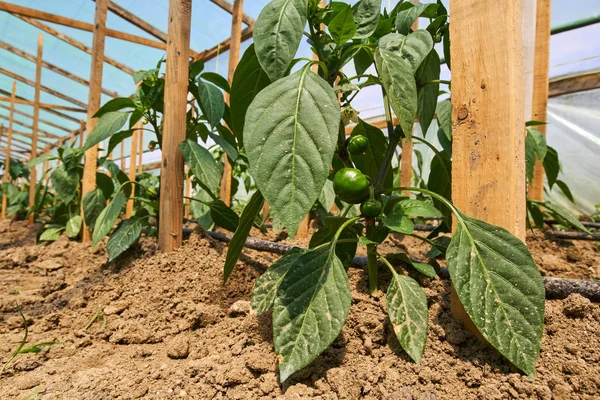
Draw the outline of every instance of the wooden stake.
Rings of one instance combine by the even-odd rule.
[[[134,131],[132,137],[130,155],[130,161],[128,177],[130,181],[136,181],[136,153],[138,145],[138,135],[142,126],[141,122],[137,122],[134,128]],[[127,203],[126,210],[126,218],[130,218],[133,213],[134,202],[133,198],[135,193],[135,187],[132,186],[131,196]]]
[[[85,129],[88,133],[92,131],[96,123],[96,119],[92,117],[100,107],[103,64],[105,41],[107,8],[108,0],[98,0],[96,3],[93,38],[89,93],[88,98],[88,107],[87,122]],[[82,198],[88,193],[96,189],[96,176],[98,153],[98,144],[85,151],[85,160],[82,184]],[[82,240],[83,244],[91,242],[91,233],[84,221]],[[80,147],[83,143],[83,132],[80,138]],[[83,216],[83,205],[81,212]]]
[[[140,174],[143,172],[143,163],[144,145],[144,141],[143,137],[144,131],[140,129],[139,134],[139,154],[138,169],[137,173]]]
[[[12,133],[14,114],[16,94],[16,81],[13,81],[12,88],[11,99],[12,99],[10,107],[9,122],[7,137],[6,153],[5,158],[5,169],[2,181],[3,183],[7,183],[10,177],[9,170],[11,153]],[[2,219],[6,219],[6,212],[8,204],[7,201],[7,196],[3,190],[2,199],[2,206],[1,215]]]
[[[537,0],[536,21],[535,56],[534,67],[533,90],[532,119],[545,122],[547,119],[547,108],[549,89],[549,60],[550,34],[551,28],[550,24],[551,4],[551,0]],[[528,194],[531,199],[543,201],[544,195],[544,169],[539,159],[536,159],[536,163],[534,169],[534,175],[531,186]],[[539,131],[545,136],[546,134],[546,125],[540,125],[535,127]]]
[[[125,148],[124,143],[124,139],[120,144],[120,169],[124,171],[125,169],[125,161],[124,152]]]
[[[505,228],[521,239],[525,240],[525,194],[524,123],[523,56],[521,22],[522,1],[499,2],[491,0],[450,0],[450,7],[453,11],[450,27],[451,32],[453,148],[452,173],[452,199],[456,207],[468,215]],[[456,293],[451,291],[451,311],[471,332],[478,332],[461,304]]]
[[[79,139],[79,148],[82,148],[85,140],[84,141],[85,138],[86,124],[84,120],[80,120]]]
[[[37,155],[39,115],[40,90],[41,86],[42,58],[44,37],[43,34],[38,34],[38,46],[36,64],[36,77],[35,86],[33,123],[31,155],[31,159],[35,159]],[[37,167],[32,167],[30,171],[29,200],[29,207],[33,207],[35,204],[35,192],[37,180]],[[31,213],[28,219],[31,224],[35,221],[35,213]]]
[[[229,56],[228,77],[230,85],[232,82],[235,69],[239,61],[241,41],[242,20],[243,12],[243,0],[235,0],[234,3],[232,13],[231,38],[231,44]],[[231,203],[232,166],[228,161],[226,153],[223,155],[224,169],[221,181],[220,190],[220,198],[228,207]],[[229,95],[225,92],[225,101],[229,104]]]
[[[186,139],[186,109],[188,85],[189,52],[192,0],[169,0],[169,7],[167,53],[166,59],[164,124],[160,188],[160,200],[159,249],[163,252],[170,252],[181,246],[182,241],[183,205],[183,176],[184,168],[183,157],[178,147],[181,142]]]
[[[76,138],[75,140],[75,132],[74,130],[70,132],[70,139],[69,144],[71,147],[74,146]]]
[[[185,183],[185,197],[191,197],[191,190],[192,182],[191,178],[188,174]],[[184,214],[186,218],[191,218],[191,200],[189,199],[185,199],[184,204],[185,202],[185,212]],[[189,168],[187,166],[186,168],[186,172],[189,172]]]

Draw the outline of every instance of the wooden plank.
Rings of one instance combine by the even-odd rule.
[[[87,123],[85,129],[88,132],[92,132],[97,120],[93,116],[100,107],[103,66],[106,28],[107,6],[109,0],[98,0],[96,4],[94,24],[95,27],[93,35],[92,54],[88,103]],[[85,159],[82,183],[82,198],[89,192],[95,190],[96,184],[96,176],[98,152],[98,144],[85,151]],[[91,233],[84,221],[82,239],[83,243],[87,243],[91,242]],[[80,213],[83,215],[83,205]],[[83,134],[81,137],[83,143]]]
[[[136,174],[136,162],[137,158],[136,154],[138,146],[138,141],[140,129],[142,128],[142,124],[140,120],[135,125],[133,134],[131,138],[131,146],[130,150],[128,179],[135,182]],[[136,191],[132,190],[132,194],[126,205],[126,217],[129,218],[133,215],[134,200],[133,199],[135,192]]]
[[[120,144],[120,168],[123,172],[125,169],[125,156],[124,158],[125,145],[124,147],[125,140],[122,140]]]
[[[69,96],[63,94],[53,89],[43,86],[39,87],[44,91],[56,97],[60,98],[64,100],[72,103],[82,108],[86,108],[86,104],[75,99]],[[0,73],[5,75],[13,79],[17,80],[30,86],[35,87],[36,83],[11,71],[5,69],[0,67]]]
[[[53,28],[33,18],[16,15],[14,16],[61,40],[91,55],[93,54],[93,49]],[[111,58],[104,56],[103,61],[113,66],[118,69],[123,71],[132,76],[135,70]]]
[[[235,0],[234,3],[232,13],[231,38],[231,45],[229,55],[228,74],[228,78],[230,85],[232,82],[234,73],[238,63],[240,55],[241,39],[243,4],[243,0]],[[231,203],[232,168],[232,166],[228,161],[227,155],[223,154],[224,169],[220,186],[220,198],[228,207]],[[229,97],[228,93],[225,93],[225,101],[229,104]]]
[[[80,119],[79,140],[79,148],[82,148],[85,141],[86,125],[85,121],[82,119],[81,121]]]
[[[550,57],[551,15],[551,0],[537,0],[536,21],[535,54],[533,82],[533,99],[531,115],[533,120],[546,122],[547,118],[547,108],[549,89],[549,63]],[[534,200],[544,201],[544,169],[539,159],[536,159],[536,163],[534,169],[534,176],[527,195]],[[545,136],[546,134],[546,124],[534,127]]]
[[[139,157],[138,164],[137,162],[138,168],[137,173],[140,174],[143,172],[143,164],[144,144],[144,131],[140,129],[139,134]]]
[[[118,16],[135,26],[149,34],[155,37],[164,43],[166,43],[167,39],[167,34],[136,15],[126,10],[126,9],[111,1],[109,1],[108,9],[113,13]],[[193,57],[197,57],[198,53],[190,49],[190,53]]]
[[[60,136],[51,133],[41,129],[38,129],[38,138],[41,140],[49,141],[50,140],[58,139]],[[15,120],[14,123],[28,129],[32,130],[33,126],[29,124],[19,121]],[[0,114],[0,118],[5,118],[5,116]],[[26,134],[27,136],[31,136],[31,134]]]
[[[73,28],[90,32],[94,32],[94,24],[87,23],[79,20],[72,19],[38,10],[0,1],[0,11],[5,11],[14,14],[37,19]],[[106,36],[122,40],[127,41],[162,50],[166,49],[165,43],[153,40],[113,29],[106,29]]]
[[[36,63],[36,75],[35,86],[33,118],[32,143],[31,148],[31,161],[37,157],[38,135],[40,100],[41,79],[42,67],[42,60],[44,36],[41,32],[38,36],[38,43]],[[33,166],[30,170],[29,201],[28,203],[30,208],[35,205],[35,192],[37,181],[37,168]],[[30,213],[28,220],[31,223],[35,223],[35,213]]]
[[[588,73],[588,74],[558,78],[549,83],[549,97],[554,97],[572,93],[596,89],[600,88],[600,71]]]
[[[75,136],[75,132],[74,130],[70,132],[70,138],[69,145],[72,146],[75,144],[76,137]]]
[[[169,7],[166,73],[165,77],[164,126],[162,145],[162,157],[160,187],[160,202],[159,249],[163,252],[170,252],[181,246],[182,242],[183,204],[183,176],[184,168],[183,157],[177,146],[186,139],[186,109],[188,86],[189,51],[192,7],[192,0],[169,0]]]
[[[45,120],[41,118],[40,117],[39,121],[45,124],[64,131],[66,132],[70,132],[68,129],[62,126],[51,121]],[[19,110],[15,110],[15,113],[24,116],[28,118],[33,119],[33,116],[24,112]],[[0,108],[9,109],[10,109],[10,107],[2,104],[0,104]]]
[[[208,61],[229,50],[231,46],[232,40],[230,37],[212,48],[204,51],[200,53],[195,59],[198,60]],[[249,26],[242,31],[242,43],[252,37],[254,28],[254,26]]]
[[[492,0],[450,0],[450,7],[453,11],[450,32],[451,36],[453,149],[452,172],[452,200],[455,206],[468,215],[506,229],[521,239],[525,240],[525,193],[523,56],[521,19],[522,1],[499,2]],[[453,289],[451,293],[451,312],[472,332],[478,333]]]
[[[45,109],[46,112],[50,113],[55,115],[73,122],[78,122],[77,119],[61,112],[51,109]],[[40,119],[40,121],[44,123],[58,128],[67,131],[69,130],[57,124],[52,123],[52,122]],[[18,110],[15,110],[15,113],[23,115],[33,119],[33,116],[31,116]],[[10,95],[10,93],[0,88],[0,93],[6,94]],[[26,99],[22,97],[17,95],[17,99],[26,100]],[[0,104],[0,107],[8,108],[7,107]]]
[[[78,112],[87,113],[86,109],[65,106],[53,104],[45,103],[37,103],[37,106],[44,109],[53,109],[64,110],[74,112]],[[21,99],[17,99],[16,102],[20,104],[30,105],[35,107],[36,103],[32,101]],[[0,101],[10,102],[10,98],[0,97]]]
[[[56,138],[54,138],[40,137],[39,132],[39,128],[38,130],[38,141],[42,141],[47,143],[38,143],[38,149],[40,146],[44,146],[48,144],[48,142],[56,142]],[[14,138],[15,135],[20,135],[27,138],[32,139],[33,137],[33,133],[29,133],[18,131],[14,129],[13,129],[12,133]],[[14,123],[18,125],[18,121],[15,120]],[[33,130],[33,126],[31,126],[32,131]]]
[[[13,126],[15,105],[16,93],[16,81],[13,81],[12,86],[11,99],[13,100],[10,106],[9,123],[7,135],[7,141],[5,157],[6,164],[9,165],[11,155],[12,133]],[[8,204],[6,195],[3,191],[2,198],[2,206],[1,215],[0,215],[2,219],[6,218],[6,211]],[[4,172],[2,182],[7,184],[11,174]]]
[[[222,9],[233,15],[234,9],[234,5],[225,0],[211,0],[211,2],[218,6]],[[250,26],[254,26],[255,22],[255,20],[246,14],[242,12],[242,20],[246,25]]]
[[[89,86],[89,81],[76,75],[71,73],[66,70],[59,67],[46,61],[42,61],[43,67],[72,80],[86,86]],[[34,56],[3,41],[0,41],[0,48],[4,49],[15,54],[32,62],[36,62],[35,56]],[[102,93],[112,97],[118,97],[118,93],[102,88]]]
[[[184,213],[184,217],[189,218],[191,218],[191,202],[190,198],[192,193],[191,194],[192,181],[191,176],[188,174],[185,181],[185,195],[186,199],[184,199],[185,208]],[[186,173],[189,173],[189,167],[185,167]]]

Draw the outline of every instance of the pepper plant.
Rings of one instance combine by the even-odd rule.
[[[457,226],[447,247],[423,238],[446,256],[447,266],[460,301],[482,336],[519,369],[533,377],[541,342],[544,311],[544,283],[526,246],[508,231],[465,215],[451,203],[449,189],[449,153],[436,150],[436,168],[443,176],[419,187],[401,188],[393,186],[391,162],[402,138],[411,139],[415,115],[425,133],[436,113],[451,152],[450,101],[437,103],[440,81],[440,58],[433,45],[441,41],[449,61],[448,12],[441,3],[399,3],[394,9],[381,12],[381,0],[359,0],[353,7],[343,2],[329,2],[321,9],[318,0],[272,0],[261,12],[255,24],[254,43],[246,51],[236,69],[231,89],[229,124],[235,137],[236,150],[247,157],[249,170],[257,189],[242,213],[227,254],[224,270],[224,280],[230,276],[254,221],[265,200],[269,203],[275,225],[285,227],[292,238],[306,214],[333,187],[337,204],[343,206],[339,214],[325,217],[325,226],[312,236],[308,250],[295,248],[279,259],[256,282],[252,296],[253,307],[260,314],[272,309],[274,347],[278,356],[281,382],[309,364],[330,345],[341,332],[351,305],[351,291],[347,273],[358,246],[365,246],[368,259],[366,270],[371,293],[385,288],[387,312],[400,346],[417,363],[425,348],[428,326],[427,297],[416,281],[405,273],[410,270],[434,279],[436,273],[432,266],[411,260],[406,254],[383,255],[378,247],[390,233],[412,234],[414,224],[409,217],[453,217]],[[358,92],[367,86],[378,86],[381,91],[387,123],[386,133],[357,118],[351,102]],[[294,58],[303,38],[307,39],[318,59]],[[378,277],[380,267],[389,269],[392,278],[387,288],[382,287]],[[429,20],[426,29],[411,30],[412,23],[419,17]],[[347,76],[342,69],[353,61],[357,76]],[[346,144],[345,122],[357,121]],[[198,162],[195,176],[204,183],[204,164]],[[415,199],[400,195],[404,189],[417,194]],[[391,261],[400,259],[405,270],[399,270]],[[393,113],[399,122],[394,126]]]

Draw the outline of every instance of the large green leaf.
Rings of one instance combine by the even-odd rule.
[[[111,236],[106,247],[109,257],[109,261],[113,260],[129,248],[134,243],[139,239],[142,229],[142,223],[140,219],[129,219],[121,222],[115,231]]]
[[[444,215],[431,204],[425,201],[413,199],[400,200],[399,204],[402,209],[406,215],[414,217],[421,217],[428,218],[441,217]]]
[[[208,150],[192,140],[187,139],[187,140],[179,144],[179,148],[182,153],[186,163],[189,166],[197,180],[201,182],[204,187],[214,195],[219,191],[220,180],[222,172],[220,166]]]
[[[397,31],[402,34],[406,34],[410,33],[412,24],[421,16],[425,16],[430,18],[434,17],[438,7],[438,5],[434,3],[411,3],[405,2],[402,6],[413,4],[413,6],[399,11],[396,17],[395,24]]]
[[[434,268],[429,264],[424,263],[411,259],[407,254],[403,253],[399,253],[395,254],[389,254],[385,256],[389,260],[395,260],[393,259],[399,260],[411,266],[420,273],[430,278],[436,278],[437,274]]]
[[[374,181],[385,158],[385,153],[387,148],[388,142],[386,137],[381,130],[359,119],[359,122],[353,130],[351,136],[356,136],[361,135],[367,137],[369,141],[369,146],[365,153],[361,155],[352,155],[351,158],[357,168],[366,175],[370,177]],[[392,169],[388,168],[388,173],[385,177],[383,183],[384,187],[392,187]]]
[[[450,99],[446,99],[438,103],[436,110],[437,118],[439,127],[442,129],[447,138],[451,141],[452,137],[452,105]]]
[[[382,217],[382,222],[391,230],[398,233],[404,234],[408,234],[412,233],[414,229],[414,225],[412,221],[408,218],[408,215],[404,211],[400,204],[396,204],[392,210],[389,214]]]
[[[352,8],[353,15],[356,26],[356,32],[354,36],[355,39],[360,39],[367,38],[375,32],[379,21],[381,9],[381,0],[359,0]]]
[[[244,142],[250,166],[250,172],[261,192],[270,205],[273,216],[282,222],[288,230],[289,235],[293,237],[301,221],[311,208],[319,195],[328,176],[337,140],[340,121],[340,108],[334,91],[325,81],[306,67],[299,71],[272,84],[257,95],[248,110],[244,130]]]
[[[103,193],[101,189],[98,188],[93,191],[89,192],[84,196],[82,201],[83,205],[84,217],[86,224],[92,230],[98,217],[106,205],[106,198]]]
[[[252,293],[251,301],[252,307],[258,314],[262,314],[271,309],[275,300],[279,286],[284,277],[290,268],[306,250],[300,248],[294,247],[285,254],[268,268],[266,272],[261,275],[256,281]]]
[[[342,264],[347,268],[351,265],[357,250],[357,242],[351,242],[347,243],[337,243],[335,251]],[[309,245],[310,250],[318,246],[333,241],[337,228],[326,226],[324,226],[312,235]],[[350,239],[357,240],[357,234],[352,229],[346,228],[339,234],[339,239]]]
[[[52,160],[58,159],[59,158],[54,155],[50,154],[43,154],[31,160],[25,164],[24,163],[24,168],[25,168],[29,169],[34,167],[37,165],[47,161]],[[11,159],[11,164],[12,162],[12,157]]]
[[[236,68],[231,87],[230,108],[232,123],[231,128],[240,140],[242,137],[246,112],[252,101],[259,92],[270,84],[271,82],[265,71],[261,67],[255,52],[254,44],[251,44],[249,48],[245,51],[243,56]]]
[[[74,215],[68,220],[65,229],[66,227],[66,233],[69,238],[73,238],[77,236],[79,233],[81,229],[83,220],[82,220],[81,216],[77,215]]]
[[[290,63],[294,57],[299,47],[307,20],[307,0],[273,0],[264,7],[256,21],[253,36],[258,59],[262,67],[273,82],[283,77]]]
[[[238,215],[221,200],[214,200],[206,204],[210,209],[211,216],[214,222],[219,226],[234,233],[237,229],[239,224],[239,219]]]
[[[547,201],[543,203],[544,207],[549,210],[555,219],[559,221],[561,225],[573,227],[581,231],[589,233],[591,232],[574,216],[570,213],[564,208],[552,202]]]
[[[71,169],[67,170],[63,164],[54,169],[50,177],[53,186],[63,201],[68,205],[75,197],[80,179],[79,175],[76,170]]]
[[[406,352],[415,362],[419,362],[423,353],[427,337],[428,325],[428,316],[427,299],[425,294],[417,282],[412,278],[393,272],[391,281],[386,294],[386,305],[389,317],[398,340],[401,346]]]
[[[541,132],[536,129],[532,128],[527,128],[527,136],[532,138],[535,143],[535,149],[538,156],[543,163],[544,158],[547,153],[547,146],[546,137]]]
[[[451,199],[452,190],[451,179],[452,166],[450,159],[446,153],[435,154],[430,165],[430,172],[427,183],[427,188],[449,200]],[[438,201],[439,200],[434,199],[434,204],[436,208],[444,212],[448,215],[448,208]]]
[[[107,206],[102,211],[96,220],[92,237],[92,242],[94,246],[107,235],[112,229],[115,223],[119,217],[122,209],[126,203],[126,198],[120,191]]]
[[[64,229],[65,228],[59,227],[61,228],[49,228],[44,231],[40,236],[39,240],[42,241],[53,241],[57,240]]]
[[[200,80],[197,81],[198,89],[198,93],[197,98],[203,114],[207,119],[211,126],[216,127],[220,122],[223,117],[225,106],[223,94],[220,89],[212,84],[206,83]]]
[[[418,87],[417,100],[417,116],[422,129],[423,137],[425,137],[431,123],[435,114],[439,89],[439,83],[428,83],[440,79],[440,60],[437,52],[433,49],[425,59],[419,68],[416,75]]]
[[[200,77],[205,80],[212,83],[216,86],[224,90],[224,91],[229,93],[231,90],[229,83],[227,79],[221,75],[215,72],[203,72]]]
[[[525,140],[525,165],[526,177],[528,182],[532,182],[533,179],[535,166],[537,158],[536,145],[535,141],[531,135],[526,135]]]
[[[425,30],[419,30],[406,36],[396,33],[389,34],[380,39],[375,55],[375,60],[380,78],[387,94],[392,108],[406,137],[410,139],[417,110],[417,89],[414,75],[422,62],[429,53],[433,47],[433,41],[430,34]]]
[[[353,38],[357,30],[356,22],[355,24],[352,10],[350,7],[346,7],[333,18],[329,23],[328,28],[331,35],[335,42],[339,46]]]
[[[553,147],[548,146],[546,156],[544,157],[543,164],[546,175],[548,182],[549,187],[551,190],[553,186],[558,178],[558,175],[560,171],[560,164],[557,151]]]
[[[224,282],[226,282],[234,268],[240,255],[246,240],[250,232],[257,214],[262,208],[264,201],[264,199],[260,191],[256,191],[242,212],[237,228],[228,247],[224,268]]]
[[[447,264],[451,279],[462,304],[475,325],[487,341],[491,344],[511,362],[530,376],[534,375],[535,365],[540,349],[543,330],[545,299],[545,292],[543,280],[529,252],[523,242],[504,229],[469,217],[461,213],[457,217],[456,229],[447,251]]]
[[[121,110],[127,108],[135,108],[135,104],[131,98],[125,97],[121,97],[117,98],[113,98],[106,103],[94,114],[93,118],[100,118],[105,114],[109,112],[113,112]]]
[[[131,113],[125,112],[114,111],[112,112],[107,112],[99,118],[92,132],[88,135],[84,144],[81,150],[85,152],[85,151],[108,138],[113,134],[119,131],[127,121]]]
[[[279,286],[273,309],[273,337],[275,352],[281,356],[279,366],[281,383],[295,372],[309,364],[331,344],[340,333],[348,314],[351,302],[351,297],[349,281],[342,263],[330,247],[317,251],[309,251],[298,258],[289,269]]]

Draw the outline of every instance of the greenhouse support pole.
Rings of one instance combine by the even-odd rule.
[[[136,173],[137,171],[136,166],[138,142],[139,132],[143,125],[139,120],[134,127],[134,131],[131,138],[130,159],[128,178],[131,182],[136,180]],[[135,194],[135,187],[131,185],[131,195],[127,203],[126,208],[126,218],[130,218],[133,214],[133,210],[134,202],[133,198]]]
[[[535,53],[532,119],[538,121],[546,122],[547,118],[547,109],[549,90],[549,59],[551,28],[550,24],[551,18],[551,0],[537,0]],[[533,180],[529,189],[528,195],[531,199],[536,200],[543,201],[544,193],[544,178],[545,174],[543,166],[539,159],[540,158],[536,158]],[[545,136],[546,134],[546,127],[544,124],[534,127]]]
[[[141,130],[138,132],[139,136],[139,159],[137,165],[138,165],[137,172],[140,175],[143,171],[143,153],[144,147],[143,143],[144,139],[144,132],[145,131]],[[140,126],[143,128],[143,125]]]
[[[401,150],[400,173],[400,183],[399,181],[401,187],[411,187],[412,175],[413,144],[412,140],[408,140],[404,137],[401,142]],[[419,28],[418,17],[412,25],[411,28],[414,32]],[[407,190],[402,193],[410,198],[411,192]],[[413,130],[412,134],[414,134],[414,123],[413,126]],[[423,132],[423,136],[425,136],[426,132]]]
[[[452,164],[452,202],[465,214],[504,228],[524,241],[525,237],[526,199],[524,145],[524,93],[522,19],[522,4],[521,0],[502,2],[491,0],[450,0],[450,9],[452,14],[451,33],[453,159]],[[458,296],[453,289],[451,295],[451,311],[470,331],[479,334],[459,300]]]
[[[43,34],[38,34],[38,43],[36,63],[36,74],[34,98],[33,121],[31,153],[31,160],[35,159],[37,156],[38,128],[39,122],[40,94],[41,82],[42,62],[43,46],[44,38]],[[30,208],[34,206],[35,202],[35,192],[37,180],[37,167],[33,166],[30,171],[29,200],[28,204]],[[29,215],[28,222],[33,223],[35,219],[35,213]]]
[[[178,147],[186,138],[186,108],[188,88],[189,49],[190,39],[192,0],[169,0],[168,32],[164,103],[164,127],[162,145],[162,157],[160,183],[159,238],[159,249],[163,252],[170,252],[181,246],[182,240],[183,210],[183,178],[184,166],[183,157]]]
[[[9,181],[10,175],[7,171],[9,170],[10,160],[11,154],[11,150],[13,127],[15,106],[16,94],[16,81],[13,81],[12,86],[11,99],[9,117],[9,122],[7,136],[7,142],[5,160],[5,171],[2,179],[2,183],[6,183]],[[7,200],[7,196],[3,190],[2,197],[2,206],[1,215],[2,219],[6,218],[6,210],[8,205]]]
[[[123,172],[125,169],[125,159],[124,154],[125,148],[124,144],[125,140],[122,140],[120,144],[120,168]]]
[[[73,131],[70,131],[70,138],[69,145],[72,146],[75,144],[75,130],[71,130]]]
[[[191,192],[192,181],[191,177],[189,174],[189,169],[190,168],[186,167],[186,172],[188,173],[185,182],[185,197],[191,197],[192,191]],[[187,218],[191,218],[191,200],[189,199],[185,199],[185,209],[184,216]]]
[[[235,70],[239,61],[242,36],[243,0],[235,0],[233,6],[231,32],[231,43],[229,55],[228,76],[229,83],[232,83]],[[232,167],[228,160],[227,155],[223,154],[224,169],[220,186],[220,198],[228,207],[231,203]],[[229,97],[228,93],[225,93],[225,101],[229,104]]]
[[[90,82],[87,106],[87,122],[85,126],[85,130],[88,134],[93,131],[97,120],[93,116],[100,107],[101,97],[101,91],[105,43],[107,10],[108,0],[97,0],[96,5],[93,34],[92,53],[90,76]],[[82,183],[82,198],[88,193],[95,190],[98,153],[98,144],[85,151],[85,159]],[[92,235],[84,220],[82,232],[82,242],[87,243],[91,242]],[[80,139],[80,146],[83,146],[83,123]],[[83,215],[83,203],[82,201],[81,215]]]
[[[84,120],[80,120],[80,128],[78,133],[79,137],[79,148],[82,148],[84,141],[85,136],[86,124]]]

